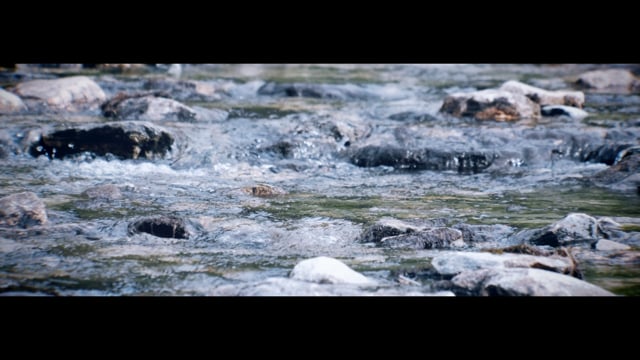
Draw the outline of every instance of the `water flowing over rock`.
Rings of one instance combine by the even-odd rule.
[[[384,146],[383,147],[370,145],[357,149],[352,153],[350,158],[352,163],[361,167],[391,166],[398,169],[411,170],[441,170],[439,171],[452,170],[461,173],[478,173],[488,168],[494,160],[494,156],[480,152],[447,152],[430,149],[417,149],[415,150]]]
[[[15,226],[25,228],[37,225],[43,225],[47,223],[47,215],[45,205],[39,197],[34,192],[23,192],[10,195],[0,198],[0,226]]]
[[[434,257],[431,263],[436,272],[443,276],[452,276],[464,272],[485,269],[514,268],[538,268],[568,274],[572,272],[574,267],[572,262],[568,257],[552,256],[535,256],[529,255],[504,253],[499,255],[485,252],[454,252],[447,253]]]
[[[26,106],[21,99],[17,96],[5,90],[0,88],[0,113],[12,113],[21,111],[26,110]]]
[[[287,194],[286,190],[282,189],[282,188],[266,184],[260,184],[248,187],[241,189],[246,193],[254,196],[261,197],[270,197]]]
[[[92,187],[85,190],[82,195],[90,199],[107,200],[114,200],[121,199],[123,196],[120,190],[116,185],[112,184],[106,184]]]
[[[47,80],[34,80],[21,83],[14,88],[14,92],[20,96],[30,110],[40,109],[44,111],[48,110],[73,112],[80,111],[97,109],[100,104],[106,100],[106,96],[102,89],[92,80],[84,76],[74,76],[57,79]]]
[[[418,231],[407,234],[385,237],[379,243],[380,246],[392,248],[417,249],[440,249],[465,247],[462,231],[444,227],[436,227],[430,229]]]
[[[374,281],[353,270],[340,261],[333,258],[323,256],[301,261],[294,267],[290,275],[292,279],[319,283],[342,284],[371,285],[375,285]]]
[[[204,81],[186,80],[179,81],[171,79],[152,79],[143,84],[143,89],[154,91],[154,92],[161,91],[167,94],[173,99],[180,101],[213,101],[220,100],[222,89],[218,89],[212,84]]]
[[[464,272],[451,279],[454,286],[453,292],[457,295],[492,296],[613,296],[614,294],[597,286],[570,276],[544,270],[528,268],[496,268]]]
[[[630,71],[622,69],[608,69],[604,70],[596,70],[587,72],[580,75],[576,83],[582,86],[599,90],[603,89],[624,90],[640,89],[640,80],[633,75]]]
[[[142,218],[131,223],[128,228],[129,234],[146,233],[159,237],[165,238],[188,239],[190,234],[183,219],[175,216],[159,216],[155,217]]]
[[[258,95],[264,95],[290,97],[304,97],[330,99],[366,99],[375,97],[370,93],[356,85],[340,85],[318,84],[294,83],[282,83],[268,82],[258,89]]]
[[[401,220],[385,218],[386,219],[381,219],[374,224],[365,229],[358,239],[361,242],[371,242],[378,243],[384,238],[404,234],[411,234],[424,228],[403,222]]]
[[[597,184],[603,185],[622,190],[633,191],[637,191],[640,185],[640,153],[629,153],[621,158],[619,161],[608,168],[594,175],[592,179]]]
[[[174,139],[172,135],[162,128],[152,124],[143,122],[115,122],[99,125],[93,125],[72,129],[56,131],[47,135],[43,135],[39,141],[30,146],[30,154],[35,157],[46,154],[49,158],[63,158],[80,153],[89,152],[99,156],[110,154],[122,159],[136,159],[140,158],[153,159],[157,157],[164,157],[171,149]]]

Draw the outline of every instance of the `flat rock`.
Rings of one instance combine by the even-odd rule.
[[[621,244],[621,243],[605,239],[601,239],[592,245],[595,250],[602,251],[622,251],[631,249],[631,247],[625,244]]]
[[[525,96],[541,106],[550,105],[566,105],[572,107],[582,108],[585,101],[585,96],[583,92],[579,91],[563,91],[559,90],[555,91],[550,91],[532,86],[521,82],[511,80],[504,83],[499,89],[500,90],[506,91]]]
[[[33,192],[23,192],[10,195],[0,198],[0,225],[5,226],[16,226],[25,228],[36,225],[43,225],[47,223],[47,217],[45,205],[41,199]]]
[[[371,285],[375,285],[374,281],[355,271],[350,268],[345,264],[338,260],[333,258],[323,256],[300,261],[293,269],[290,275],[292,279],[319,283],[342,284]]]
[[[434,268],[440,275],[447,276],[452,276],[467,271],[473,271],[481,269],[510,268],[518,267],[523,268],[540,268],[562,273],[570,273],[573,268],[573,265],[570,259],[558,256],[551,256],[549,257],[507,253],[503,254],[495,254],[484,252],[453,252],[439,255],[433,258],[431,263]]]
[[[85,190],[81,195],[86,197],[90,199],[105,200],[115,200],[123,198],[121,191],[116,185],[112,184],[107,184],[105,185],[100,185],[91,187]]]
[[[14,88],[14,92],[20,96],[30,109],[41,109],[65,111],[72,112],[97,109],[100,104],[106,100],[106,96],[100,86],[86,76],[73,76],[58,79],[46,80],[34,80],[20,83]]]
[[[532,118],[536,119],[540,117],[540,105],[530,99],[525,95],[505,90],[488,89],[467,93],[455,93],[447,96],[444,101],[440,111],[458,117],[471,117],[481,120],[512,121],[528,118]]]
[[[157,216],[155,217],[148,217],[137,220],[129,224],[128,229],[129,234],[132,235],[138,233],[147,233],[158,237],[167,238],[188,239],[190,234],[183,219],[173,216]]]
[[[579,85],[589,88],[597,89],[630,90],[639,86],[640,86],[640,82],[629,70],[619,69],[608,69],[604,70],[596,70],[587,72],[580,75],[576,83]]]
[[[4,90],[0,88],[0,113],[12,113],[22,111],[27,109],[26,105],[23,102],[19,97],[14,94]]]
[[[379,243],[380,246],[392,248],[417,249],[442,249],[463,247],[466,245],[463,240],[463,236],[460,230],[444,227],[437,227],[410,233],[387,237],[383,238]]]
[[[85,152],[89,152],[99,156],[110,154],[122,159],[136,159],[140,158],[153,159],[157,157],[164,157],[171,149],[174,139],[172,135],[162,128],[150,123],[140,122],[114,122],[96,125],[89,125],[71,129],[58,131],[42,136],[40,140],[30,146],[30,154],[35,157],[46,154],[49,158],[63,158]]]
[[[594,218],[588,215],[580,213],[571,213],[561,220],[555,223],[541,229],[533,232],[532,236],[529,238],[529,242],[535,245],[546,245],[555,247],[560,246],[564,246],[575,243],[596,241],[601,233],[598,227],[598,221]]]
[[[615,296],[611,292],[577,278],[549,271],[529,268],[494,268],[463,272],[453,278],[454,292],[459,295],[494,296]]]
[[[581,120],[585,118],[589,115],[586,111],[576,107],[560,105],[549,105],[541,107],[541,113],[543,116],[556,117],[566,117],[575,120]]]

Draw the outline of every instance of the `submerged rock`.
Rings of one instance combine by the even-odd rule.
[[[89,199],[106,200],[116,200],[122,198],[122,194],[120,190],[116,185],[112,184],[108,184],[104,185],[100,185],[88,188],[81,194]]]
[[[34,80],[20,83],[14,88],[14,92],[22,97],[23,101],[26,103],[30,110],[56,110],[72,112],[97,109],[100,104],[106,100],[106,96],[100,86],[86,76],[73,76],[64,78],[48,80]]]
[[[35,157],[46,154],[49,158],[61,158],[85,152],[89,152],[99,156],[110,154],[122,159],[136,159],[141,158],[152,159],[158,157],[164,157],[166,153],[170,151],[174,140],[173,136],[163,129],[150,123],[140,122],[115,122],[99,125],[94,125],[78,128],[58,131],[42,136],[38,142],[32,144],[29,150],[30,154]]]
[[[540,114],[540,106],[536,103],[524,95],[505,90],[488,89],[469,93],[455,93],[446,97],[440,111],[458,117],[471,117],[482,120],[513,121],[528,118],[539,118]]]
[[[574,265],[570,258],[557,256],[538,256],[508,253],[500,254],[495,254],[484,252],[453,252],[439,255],[433,258],[431,263],[436,272],[443,276],[452,276],[463,272],[484,269],[511,268],[515,267],[522,268],[538,268],[568,274],[572,273],[574,269]]]
[[[15,95],[0,88],[0,113],[12,113],[22,111],[27,109],[26,105],[23,102],[19,97]]]
[[[294,267],[290,275],[292,279],[319,283],[342,284],[371,285],[375,285],[374,281],[353,270],[340,261],[333,258],[323,256],[301,261]]]
[[[504,83],[499,89],[517,94],[523,95],[541,106],[550,105],[565,105],[572,107],[582,108],[585,101],[585,96],[583,92],[579,91],[563,91],[559,90],[555,91],[550,91],[532,86],[521,82],[511,80]]]
[[[640,80],[635,77],[629,70],[619,69],[607,69],[605,70],[596,70],[587,72],[580,75],[576,83],[587,88],[598,89],[625,90],[640,89]]]
[[[430,229],[399,235],[386,237],[380,240],[379,245],[383,247],[413,249],[439,249],[463,247],[465,246],[462,233],[460,230],[444,227],[436,227]]]
[[[268,82],[258,89],[258,95],[264,95],[290,97],[302,97],[332,99],[366,99],[374,97],[371,93],[358,86],[352,85],[313,84],[309,83],[282,83]]]
[[[489,167],[494,159],[495,156],[480,152],[447,152],[430,149],[418,149],[414,150],[387,146],[374,146],[370,145],[354,150],[351,154],[350,159],[353,164],[362,167],[391,166],[397,169],[414,170],[453,170],[462,173],[477,173]]]
[[[614,294],[597,286],[570,276],[544,270],[528,268],[494,268],[463,272],[453,278],[452,282],[454,286],[453,291],[457,295],[490,296],[613,296]]]
[[[140,219],[132,223],[128,227],[128,231],[130,235],[138,233],[147,233],[158,237],[167,238],[187,239],[190,235],[186,227],[185,221],[181,218],[173,216],[158,216],[156,217],[151,217]]]
[[[266,184],[258,184],[258,185],[242,188],[243,192],[254,196],[261,197],[269,197],[288,194],[289,193],[282,188]]]
[[[36,225],[43,225],[47,223],[47,217],[45,205],[39,197],[34,192],[23,192],[10,195],[0,198],[0,225],[7,226],[15,226],[25,228]]]

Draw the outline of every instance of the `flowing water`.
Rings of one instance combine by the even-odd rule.
[[[582,121],[555,118],[507,123],[450,118],[437,113],[446,94],[495,87],[507,80],[519,80],[551,90],[571,88],[571,79],[592,67],[585,65],[335,65],[186,65],[180,78],[205,81],[215,86],[220,97],[210,101],[184,101],[189,106],[223,110],[229,116],[207,121],[165,121],[160,124],[177,136],[177,144],[168,158],[151,161],[84,156],[63,160],[31,157],[26,151],[0,159],[0,197],[22,191],[33,191],[46,203],[49,225],[35,229],[0,229],[0,286],[6,294],[107,295],[202,295],[251,294],[251,289],[282,286],[272,278],[286,277],[298,261],[320,255],[335,257],[382,284],[375,289],[346,290],[339,286],[326,286],[325,294],[413,294],[432,290],[426,279],[420,286],[406,286],[395,281],[399,271],[417,272],[428,264],[434,252],[385,249],[355,241],[365,227],[382,218],[413,219],[446,219],[475,224],[504,224],[520,229],[546,226],[575,211],[595,216],[640,217],[640,198],[635,191],[613,190],[592,185],[587,179],[608,165],[555,157],[551,150],[560,143],[556,134],[605,137],[637,144],[640,103],[636,94],[588,94],[585,108],[591,115]],[[383,144],[454,151],[487,151],[499,155],[487,171],[471,174],[448,171],[397,169],[383,166],[367,168],[354,166],[348,159],[354,148]],[[55,126],[112,121],[94,112],[85,114],[1,116],[0,130],[13,139],[26,139]],[[146,234],[129,235],[126,228],[132,220],[145,215],[175,215],[187,219],[194,235],[187,239],[160,238]],[[619,294],[637,294],[640,287],[640,266],[598,266],[586,267],[585,279]],[[158,72],[114,74],[82,69],[81,73],[92,76],[108,95],[127,89],[140,89],[144,80],[166,77]],[[329,90],[325,97],[261,95],[258,91],[266,82],[320,84]],[[111,200],[89,199],[81,194],[87,189],[101,184],[116,184],[124,197]],[[268,184],[287,190],[287,194],[262,199],[242,190],[257,184]],[[282,293],[296,293],[297,289],[284,289]]]

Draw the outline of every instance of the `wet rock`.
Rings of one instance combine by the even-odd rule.
[[[585,94],[579,91],[550,91],[532,86],[516,81],[511,80],[504,83],[499,89],[500,90],[506,91],[525,96],[541,106],[548,105],[566,105],[572,107],[582,108],[585,101]]]
[[[290,275],[292,279],[319,283],[369,285],[375,285],[374,281],[353,270],[340,261],[333,258],[322,256],[301,261],[293,269]]]
[[[437,227],[430,229],[404,234],[382,238],[378,245],[391,248],[416,249],[440,249],[465,247],[461,230],[443,227]]]
[[[633,147],[633,144],[627,143],[607,142],[603,144],[601,139],[591,136],[585,136],[571,135],[561,141],[561,145],[552,150],[552,155],[564,157],[568,157],[576,161],[584,162],[601,163],[612,165],[627,152],[624,151]]]
[[[372,242],[376,243],[380,242],[383,238],[406,234],[410,234],[422,230],[422,228],[396,219],[392,219],[384,218],[386,219],[381,219],[374,224],[365,229],[358,239],[359,242]]]
[[[129,224],[128,229],[129,234],[132,235],[138,233],[147,233],[158,237],[167,238],[188,239],[190,234],[186,227],[185,221],[181,218],[170,216],[159,216],[155,217],[143,218]]]
[[[419,113],[412,111],[403,112],[390,115],[388,118],[392,120],[399,121],[424,122],[437,121],[439,119],[435,116],[427,113]]]
[[[442,106],[439,112],[450,114],[457,117],[473,117],[479,120],[513,121],[528,118],[539,118],[540,114],[540,106],[536,103],[528,98],[524,95],[504,90],[488,89],[469,93],[456,93],[449,95],[445,98]]]
[[[635,89],[640,87],[640,80],[635,77],[630,71],[622,69],[607,69],[605,70],[597,70],[584,73],[580,75],[576,83],[581,86],[589,88],[598,89],[627,90]]]
[[[595,241],[598,237],[603,235],[598,226],[598,221],[594,218],[588,215],[580,213],[571,213],[561,220],[553,224],[541,229],[533,231],[528,241],[532,244],[537,245],[546,245],[554,247],[569,245],[575,243]]]
[[[144,90],[161,91],[167,94],[173,99],[180,101],[197,101],[208,102],[220,100],[221,96],[217,88],[213,84],[201,81],[189,80],[178,81],[173,79],[155,79],[147,81],[143,85]]]
[[[442,171],[451,170],[461,173],[477,173],[483,171],[491,165],[494,159],[494,155],[490,155],[480,152],[447,152],[430,149],[418,149],[414,150],[387,146],[376,146],[370,145],[354,150],[351,154],[350,159],[353,164],[362,167],[391,166],[397,169],[412,170],[438,170]]]
[[[619,162],[596,174],[592,178],[595,183],[599,185],[606,185],[623,190],[633,191],[637,189],[640,184],[640,153],[629,153],[629,155],[623,157]]]
[[[585,111],[576,107],[560,105],[551,105],[547,106],[541,106],[541,113],[543,116],[556,117],[561,117],[559,116],[567,117],[574,120],[581,120],[590,115]]]
[[[162,93],[152,93],[146,92],[130,94],[124,93],[119,93],[101,106],[102,111],[105,117],[110,117],[122,120],[132,120],[155,121],[169,120],[184,121],[196,121],[196,112],[192,109],[181,103],[167,97]]]
[[[7,226],[16,226],[25,228],[36,225],[43,225],[47,223],[47,216],[44,203],[34,192],[23,192],[10,195],[0,198],[0,225]]]
[[[619,251],[628,250],[632,248],[626,244],[622,244],[614,241],[604,239],[600,239],[595,243],[591,246],[596,250],[601,251]]]
[[[270,197],[287,194],[288,192],[283,189],[282,188],[266,184],[258,184],[258,185],[242,188],[243,192],[254,196],[261,197]]]
[[[136,159],[140,158],[153,159],[157,157],[164,157],[171,149],[174,139],[172,135],[162,128],[149,123],[141,122],[115,122],[98,125],[94,125],[71,129],[58,131],[42,136],[40,140],[32,144],[29,150],[30,154],[35,157],[46,154],[49,158],[63,158],[77,154],[87,152],[100,156],[111,154],[121,159]]]
[[[85,190],[81,195],[90,199],[103,200],[115,200],[123,198],[121,191],[116,185],[112,184],[106,184],[92,187]]]
[[[612,293],[594,285],[570,276],[544,270],[528,268],[496,268],[464,272],[452,278],[453,292],[457,295],[496,296],[615,296]]]
[[[461,223],[453,226],[453,228],[462,232],[464,242],[468,243],[489,242],[487,241],[495,242],[499,242],[506,238],[516,230],[509,226],[499,224],[493,225],[473,225]]]
[[[507,254],[495,254],[484,252],[453,252],[439,255],[433,258],[431,263],[436,272],[443,276],[452,276],[464,272],[482,269],[511,268],[538,268],[568,274],[573,272],[574,265],[569,258],[554,255],[549,257],[506,253]]]
[[[34,80],[21,83],[14,88],[14,92],[20,96],[30,110],[50,110],[67,111],[72,112],[97,109],[100,104],[106,100],[106,96],[102,89],[92,80],[84,76],[74,76],[57,79],[49,80]]]
[[[358,86],[349,84],[342,85],[320,84],[298,83],[282,83],[268,82],[258,89],[258,94],[263,95],[287,97],[301,97],[331,99],[368,99],[374,97],[371,93]]]
[[[0,88],[0,113],[12,113],[21,111],[26,110],[26,106],[21,99],[17,96]]]

